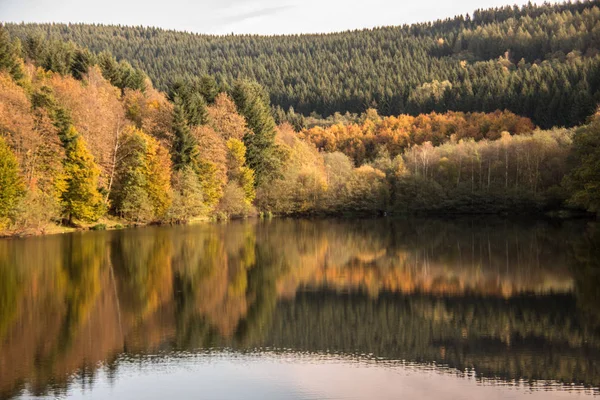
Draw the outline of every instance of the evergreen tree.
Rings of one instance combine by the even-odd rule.
[[[12,41],[8,33],[3,26],[0,25],[0,71],[6,71],[16,80],[21,80],[24,76],[22,66],[22,62],[19,57],[20,57],[18,45]]]
[[[116,86],[120,79],[119,72],[119,65],[115,58],[108,51],[104,51],[98,54],[97,60],[98,64],[102,72],[103,77]]]
[[[187,166],[192,166],[196,161],[198,157],[197,141],[191,133],[186,116],[185,108],[181,99],[178,96],[175,100],[173,115],[173,130],[174,134],[173,153],[173,162],[175,169],[179,170]]]
[[[90,67],[93,63],[93,55],[89,50],[85,49],[78,49],[75,53],[71,66],[71,73],[73,77],[79,80],[82,80],[84,76],[88,71]]]
[[[271,112],[268,96],[262,87],[254,82],[239,80],[234,86],[232,96],[240,113],[244,116],[251,131],[244,136],[244,143],[247,149],[246,155],[248,166],[256,173],[256,185],[265,184],[277,177],[280,171],[283,156],[275,143],[275,122]]]
[[[188,126],[192,127],[202,125],[207,122],[207,104],[203,92],[202,82],[197,80],[187,81],[179,79],[172,84],[169,90],[169,96],[170,100],[181,105],[185,113],[185,118]],[[212,92],[208,94],[212,96]]]
[[[24,45],[25,54],[27,59],[36,63],[40,64],[45,50],[45,39],[42,34],[38,32],[29,35],[25,38]]]
[[[573,205],[584,208],[589,211],[600,215],[600,118],[595,117],[590,124],[582,127],[578,129],[574,137],[571,157],[572,169],[568,176],[565,179],[565,184],[571,193],[573,193],[569,201]]]
[[[200,78],[199,87],[200,93],[206,101],[206,102],[210,104],[214,103],[215,99],[220,91],[217,83],[214,77],[209,75],[205,75]]]
[[[117,74],[118,78],[113,84],[123,90],[127,88],[129,89],[136,90],[145,91],[145,74],[141,70],[133,68],[129,63],[125,61],[120,61]]]

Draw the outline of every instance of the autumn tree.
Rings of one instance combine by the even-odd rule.
[[[152,87],[151,82],[147,82],[145,91],[126,89],[122,99],[126,117],[131,122],[137,127],[160,141],[163,146],[170,149],[172,147],[174,138],[172,130],[173,120],[173,104],[167,98],[165,94]]]
[[[215,166],[215,183],[224,186],[227,182],[227,148],[225,139],[209,125],[205,125],[192,128],[192,133],[197,144],[198,155],[195,162],[197,164],[209,162]]]
[[[197,163],[195,164],[194,169],[198,177],[199,184],[202,189],[203,200],[206,208],[211,212],[217,204],[222,195],[223,186],[222,181],[219,177],[219,166],[211,161],[203,159],[199,159]]]
[[[86,145],[73,126],[70,126],[67,131],[62,135],[65,148],[64,168],[66,187],[61,197],[64,210],[70,224],[75,219],[90,222],[95,221],[102,216],[105,210],[103,197],[98,190],[98,182],[100,171]]]
[[[109,197],[114,179],[116,164],[116,155],[119,149],[121,136],[126,124],[125,111],[120,98],[121,94],[119,89],[111,85],[102,75],[97,66],[90,67],[86,75],[79,81],[71,77],[52,76],[47,82],[52,91],[57,105],[68,110],[72,123],[78,132],[85,140],[96,162],[100,168],[100,184],[105,190],[105,200]]]
[[[256,195],[254,185],[254,171],[247,167],[245,157],[246,149],[242,141],[234,138],[227,140],[227,167],[228,183],[225,188],[218,209],[226,214],[230,216],[244,216],[251,212],[252,207],[252,203]]]
[[[245,118],[237,112],[236,105],[226,93],[219,93],[215,98],[212,104],[207,108],[208,116],[208,123],[224,140],[235,139],[242,140],[246,134],[248,130]]]
[[[4,139],[0,136],[0,228],[6,226],[8,219],[24,192],[24,186],[21,178],[19,174],[18,162],[15,156]]]
[[[32,101],[34,107],[47,110],[51,117],[53,125],[56,129],[65,154],[62,163],[62,169],[60,183],[60,200],[63,211],[70,224],[76,219],[88,222],[93,222],[102,216],[105,211],[105,203],[103,197],[99,191],[99,185],[100,169],[94,160],[93,156],[88,149],[84,139],[77,131],[72,122],[72,118],[68,110],[58,104],[55,99],[51,88],[44,86],[39,91],[35,92]]]
[[[248,203],[252,202],[255,196],[254,183],[254,171],[246,166],[246,149],[242,141],[232,138],[227,141],[227,147],[228,151],[227,158],[227,163],[228,177],[229,181],[236,182],[243,190],[245,194],[245,198]]]
[[[171,205],[171,168],[168,153],[157,141],[138,129],[129,126],[124,133],[122,142],[118,154],[118,162],[113,199],[116,212],[128,219],[137,222],[147,222],[163,218]]]
[[[281,176],[272,181],[270,185],[258,188],[256,203],[260,210],[269,211],[280,214],[290,214],[313,213],[321,212],[324,208],[323,199],[325,191],[328,187],[326,167],[322,156],[312,144],[299,139],[289,124],[283,124],[277,128],[277,135],[276,139],[279,147],[288,154],[281,168]]]
[[[22,178],[27,190],[14,210],[14,216],[11,230],[16,233],[38,232],[52,219],[56,219],[61,215],[60,196],[64,188],[64,178],[62,162],[65,153],[58,136],[58,132],[47,109],[31,102],[26,90],[17,84],[7,72],[0,73],[0,136],[4,137],[17,158]],[[32,95],[33,101],[41,101],[42,94],[36,90]]]
[[[183,223],[188,221],[193,218],[205,215],[207,210],[204,200],[203,189],[197,174],[191,166],[186,166],[174,172],[172,184],[173,192],[172,204],[167,214],[168,220],[178,223]]]

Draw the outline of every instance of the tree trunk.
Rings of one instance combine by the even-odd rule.
[[[119,143],[119,137],[121,128],[120,124],[119,126],[115,132],[115,143],[112,160],[111,171],[109,182],[107,189],[107,193],[105,199],[105,203],[108,203],[109,198],[111,191],[115,173],[117,161],[117,155]]]

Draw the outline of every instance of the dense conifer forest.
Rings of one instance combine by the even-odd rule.
[[[346,111],[360,113],[371,107],[377,108],[382,115],[417,114],[450,110],[490,112],[506,109],[529,118],[541,128],[580,125],[594,110],[599,97],[600,1],[585,1],[573,3],[515,6],[476,11],[472,14],[428,23],[326,34],[275,36],[238,35],[216,36],[173,31],[156,28],[75,24],[7,24],[8,31],[21,39],[30,56],[38,56],[36,49],[48,38],[69,40],[94,52],[109,51],[120,60],[126,60],[147,73],[159,89],[166,91],[175,78],[189,78],[205,74],[213,75],[223,87],[230,87],[239,78],[254,79],[268,90],[272,103],[286,111],[290,108],[305,115],[315,112],[323,116]]]
[[[323,35],[269,36],[209,36],[142,28],[75,25],[8,25],[0,30],[0,231],[6,234],[41,233],[58,224],[78,227],[154,223],[181,223],[200,218],[230,218],[273,214],[282,215],[552,212],[562,210],[600,212],[600,118],[595,114],[600,88],[598,28],[600,9],[595,2],[479,10],[471,16],[425,24]]]

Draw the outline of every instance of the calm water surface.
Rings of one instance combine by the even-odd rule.
[[[584,221],[513,221],[484,218],[454,220],[283,220],[236,222],[219,225],[155,227],[109,232],[93,232],[25,239],[0,240],[0,399],[27,398],[159,399],[171,398],[243,399],[539,399],[600,397],[600,225]]]

